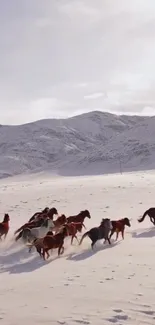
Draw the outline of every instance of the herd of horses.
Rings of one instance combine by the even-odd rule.
[[[71,246],[75,237],[79,245],[81,245],[85,237],[89,237],[91,241],[92,250],[95,243],[99,240],[104,239],[105,244],[107,240],[110,245],[111,243],[111,238],[115,232],[117,241],[120,232],[124,240],[124,236],[125,226],[131,227],[130,219],[125,218],[118,220],[111,220],[108,218],[103,218],[100,223],[98,227],[93,227],[88,231],[83,234],[79,242],[77,235],[78,232],[81,233],[83,228],[87,229],[84,224],[85,218],[91,219],[90,211],[86,210],[82,211],[79,214],[67,217],[63,214],[59,216],[56,208],[46,208],[40,212],[36,212],[28,221],[15,231],[15,241],[22,240],[29,249],[30,253],[33,247],[35,247],[41,258],[45,259],[50,257],[49,251],[52,251],[54,249],[58,249],[58,256],[64,252],[64,246],[65,238],[69,236],[71,237]],[[9,231],[9,224],[10,218],[8,214],[5,214],[3,220],[0,224],[0,240],[5,239]],[[147,214],[150,218],[150,220],[155,226],[155,208],[149,208],[138,221],[143,222]],[[56,216],[56,219],[53,217]]]

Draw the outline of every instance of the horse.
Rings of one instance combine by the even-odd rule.
[[[117,241],[119,234],[120,231],[122,235],[122,239],[124,240],[124,236],[125,226],[131,227],[131,225],[129,220],[127,217],[119,220],[113,220],[111,221],[112,227],[111,233],[110,236],[110,240],[112,236],[116,231],[116,241]]]
[[[29,227],[27,228],[32,228],[40,226],[44,223],[45,219],[44,218],[40,218],[40,219],[37,220],[37,219],[30,222],[28,222],[23,225],[14,232],[14,234],[16,234],[23,230],[23,229]]]
[[[35,216],[35,217],[36,218],[31,221],[36,220],[40,220],[38,219],[42,218],[46,219],[47,217],[51,219],[52,221],[54,216],[54,215],[58,215],[58,212],[56,208],[54,207],[50,209],[46,207],[43,211]],[[32,219],[31,217],[30,221]]]
[[[149,209],[144,212],[143,216],[139,219],[138,220],[139,223],[143,222],[146,216],[148,215],[150,217],[150,221],[155,225],[155,207],[153,207]]]
[[[96,227],[92,228],[83,235],[80,241],[79,245],[81,245],[83,241],[84,238],[88,236],[91,240],[92,241],[91,246],[93,250],[93,248],[95,243],[99,240],[103,239],[108,240],[109,244],[111,244],[109,237],[109,234],[112,229],[112,225],[110,219],[108,218],[104,218],[106,219],[102,219],[102,220],[99,227]]]
[[[45,261],[45,252],[47,255],[47,259],[50,256],[48,252],[49,250],[58,248],[58,256],[64,252],[64,246],[63,248],[65,238],[68,234],[68,226],[67,224],[63,226],[62,227],[60,231],[60,232],[54,235],[47,235],[44,237],[39,239],[35,239],[33,242],[33,243],[26,245],[28,246],[32,249],[33,245],[35,247],[41,258],[42,257],[43,257]]]
[[[45,207],[41,212],[37,212],[30,218],[28,222],[30,222],[44,214],[47,214],[49,210],[49,207]]]
[[[4,236],[4,240],[5,239],[8,233],[9,229],[9,224],[10,218],[8,214],[4,214],[4,216],[3,220],[0,224],[0,240],[2,240],[2,236]]]
[[[70,222],[72,223],[67,223],[68,227],[68,232],[67,236],[71,236],[71,246],[75,237],[79,245],[79,241],[76,234],[78,233],[76,232],[80,232],[82,231],[82,227],[84,227],[84,224],[80,222]]]
[[[54,227],[53,225],[52,229],[53,231],[50,230],[46,235],[54,235],[53,232],[54,231],[56,235],[64,224],[65,224],[66,220],[66,216],[63,214],[60,216],[55,220],[53,220]],[[30,253],[33,245],[31,246],[32,245],[27,245],[31,248],[29,248],[29,251]]]
[[[56,208],[54,207],[50,209],[49,210],[47,213],[47,217],[51,219],[52,221],[54,216],[54,215],[58,215],[58,212]]]
[[[55,228],[54,229],[56,233],[57,233],[62,226],[67,222],[67,219],[65,215],[63,214],[60,216],[55,220],[53,220],[54,226]]]
[[[79,222],[82,223],[84,228],[86,229],[86,228],[84,224],[84,220],[86,217],[90,219],[91,218],[90,213],[88,210],[84,210],[82,211],[77,215],[67,217],[67,223],[75,222]]]
[[[16,241],[22,237],[23,231],[23,230],[27,228],[31,229],[33,228],[42,226],[44,224],[45,220],[44,218],[40,218],[39,220],[36,220],[25,224],[18,229],[16,230],[14,234],[20,233],[15,237],[15,239]]]
[[[54,221],[49,218],[48,217],[40,227],[36,227],[31,229],[29,228],[24,228],[22,234],[22,236],[21,236],[24,241],[24,242],[28,241],[30,242],[35,239],[44,237],[50,229],[54,228],[55,227],[53,222]]]

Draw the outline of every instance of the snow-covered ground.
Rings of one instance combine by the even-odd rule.
[[[28,178],[20,177],[12,178],[0,181],[1,220],[5,212],[10,214],[11,220],[11,228],[6,242],[0,244],[0,320],[3,325],[21,325],[57,324],[72,325],[77,324],[108,325],[116,323],[118,325],[137,325],[148,324],[153,325],[155,321],[155,302],[154,298],[155,286],[154,276],[155,272],[155,229],[151,224],[148,218],[140,225],[136,220],[148,208],[155,205],[155,172],[153,172],[106,175],[106,176],[63,178],[58,177],[52,178],[47,174],[33,175]],[[127,216],[131,219],[132,227],[126,230],[124,242],[120,237],[117,243],[113,240],[111,247],[107,244],[103,246],[102,242],[98,242],[94,251],[91,251],[89,239],[85,239],[81,247],[77,246],[76,239],[72,248],[70,244],[70,239],[65,240],[65,251],[63,257],[57,258],[57,250],[48,261],[41,261],[36,252],[29,254],[26,248],[14,243],[13,236],[13,231],[29,218],[34,212],[46,206],[55,206],[59,213],[76,214],[83,209],[89,209],[92,219],[85,222],[87,229],[99,224],[102,217],[108,216],[112,219],[118,219]]]

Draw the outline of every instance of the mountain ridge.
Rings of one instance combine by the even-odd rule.
[[[121,161],[123,170],[129,171],[141,169],[155,168],[155,147],[154,143],[155,133],[155,117],[119,115],[97,111],[86,113],[63,119],[46,119],[19,125],[1,125],[0,130],[0,177],[12,176],[25,173],[31,173],[41,171],[49,171],[54,172],[59,175],[70,176],[75,176],[89,174],[102,174],[110,172],[118,172],[120,168],[120,159]]]

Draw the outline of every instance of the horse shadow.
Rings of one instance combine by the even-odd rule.
[[[27,247],[22,247],[16,251],[14,251],[5,255],[0,254],[0,273],[6,273],[13,274],[28,273],[40,268],[46,265],[47,263],[36,254],[36,252],[29,253]]]
[[[76,262],[80,261],[85,260],[93,256],[101,251],[104,251],[106,249],[111,249],[120,244],[121,241],[115,241],[110,244],[112,245],[107,244],[103,245],[105,244],[100,244],[96,245],[96,248],[95,245],[93,251],[91,247],[82,251],[83,252],[77,253],[71,253],[71,254],[67,256],[67,260],[75,261]]]
[[[132,234],[132,237],[135,238],[150,238],[155,237],[155,227],[151,227],[153,228],[150,228],[140,233],[137,233],[135,230]]]

